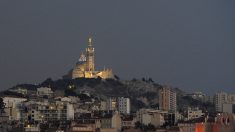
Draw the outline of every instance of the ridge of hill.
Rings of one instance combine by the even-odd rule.
[[[131,102],[131,107],[132,111],[136,111],[137,109],[144,108],[158,108],[158,92],[160,88],[164,87],[164,86],[154,82],[151,78],[147,79],[143,78],[142,79],[122,80],[118,79],[120,78],[112,79],[90,78],[64,79],[53,80],[49,78],[37,85],[29,84],[20,84],[13,87],[8,90],[1,93],[3,95],[7,95],[22,96],[22,95],[11,92],[12,89],[16,89],[18,88],[36,91],[37,88],[42,87],[50,87],[54,91],[61,92],[65,96],[78,96],[82,93],[87,92],[94,97],[99,100],[105,100],[110,97],[126,97],[130,98]],[[177,94],[177,106],[179,111],[184,111],[185,108],[190,107],[198,107],[206,111],[210,110],[213,106],[210,104],[206,104],[200,101],[194,99],[186,95],[186,93],[178,88],[172,88]]]

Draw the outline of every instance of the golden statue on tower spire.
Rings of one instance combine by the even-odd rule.
[[[89,46],[93,45],[92,44],[92,37],[89,37],[88,42]]]

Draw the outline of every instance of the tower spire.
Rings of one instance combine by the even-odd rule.
[[[94,56],[94,47],[92,45],[92,39],[93,38],[89,37],[88,42],[88,47],[86,49],[87,56],[86,54],[87,58],[86,59],[87,65],[86,63],[87,68],[86,66],[87,71],[95,71]]]

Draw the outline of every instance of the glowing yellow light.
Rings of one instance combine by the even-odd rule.
[[[89,41],[90,44],[92,42],[92,38],[90,37],[88,41]]]

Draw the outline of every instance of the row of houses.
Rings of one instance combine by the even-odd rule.
[[[2,98],[5,105],[4,115],[1,115],[0,122],[8,121],[12,128],[18,128],[23,127],[25,131],[37,131],[50,129],[53,131],[91,132],[92,131],[108,132],[131,131],[160,131],[164,132],[168,131],[175,132],[204,132],[212,130],[218,132],[226,131],[231,132],[235,131],[235,127],[234,114],[226,112],[210,115],[197,108],[188,108],[185,115],[177,111],[176,92],[169,88],[162,88],[159,92],[159,109],[146,108],[138,109],[135,113],[131,112],[131,103],[129,98],[123,97],[110,97],[105,100],[101,100],[93,98],[91,96],[88,92],[84,92],[82,97],[74,96],[70,96],[66,97],[56,93],[49,88],[44,87],[42,88],[38,88],[37,91],[31,92],[23,89],[13,90],[15,92],[20,92],[28,95],[28,98],[6,96]]]

